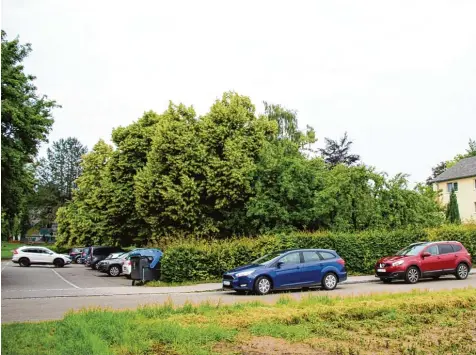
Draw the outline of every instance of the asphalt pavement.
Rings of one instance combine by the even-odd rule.
[[[439,280],[424,280],[415,285],[410,285],[400,282],[385,285],[372,276],[361,276],[349,278],[349,283],[340,284],[334,291],[324,291],[317,289],[305,291],[279,292],[267,296],[245,295],[238,295],[233,292],[216,291],[221,288],[221,284],[208,284],[174,287],[131,287],[131,281],[123,277],[112,278],[80,265],[72,265],[61,268],[43,266],[23,268],[8,262],[2,262],[2,322],[36,321],[61,319],[70,310],[78,310],[90,307],[109,307],[114,309],[135,308],[142,305],[155,304],[171,301],[178,306],[187,302],[198,303],[206,301],[225,304],[254,301],[274,302],[284,295],[297,299],[311,295],[346,296],[380,293],[410,292],[414,289],[427,290],[447,290],[471,287],[476,289],[476,275],[472,273],[467,280],[460,281],[451,276],[444,277]]]

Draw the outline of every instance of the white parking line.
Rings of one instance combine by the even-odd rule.
[[[1,270],[3,273],[3,271],[10,263],[11,262],[7,262],[3,267]]]
[[[67,280],[63,277],[57,272],[53,269],[51,270],[61,279],[65,282],[74,287],[74,288],[81,289],[81,288]]]

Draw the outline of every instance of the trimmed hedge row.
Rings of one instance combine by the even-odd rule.
[[[476,256],[476,225],[462,225],[458,226],[447,226],[431,229],[383,231],[369,231],[358,233],[327,232],[307,233],[302,232],[252,238],[238,238],[226,240],[183,242],[179,244],[169,246],[165,252],[161,263],[162,275],[161,279],[168,282],[196,281],[220,278],[223,272],[238,266],[246,264],[269,252],[293,248],[323,248],[336,250],[341,257],[346,261],[347,270],[356,273],[372,273],[374,264],[380,257],[392,254],[411,243],[422,241],[450,240],[461,242],[473,256]]]

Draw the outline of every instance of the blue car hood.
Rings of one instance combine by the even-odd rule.
[[[265,265],[257,264],[249,264],[247,265],[238,267],[228,271],[224,273],[227,274],[233,274],[238,272],[243,271],[250,269],[261,269],[266,267]]]

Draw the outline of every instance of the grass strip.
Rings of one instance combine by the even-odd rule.
[[[338,355],[375,354],[476,354],[476,289],[469,289],[438,292],[420,292],[352,297],[310,296],[299,301],[283,296],[275,305],[253,302],[228,305],[205,303],[196,306],[191,304],[175,308],[171,302],[160,305],[144,306],[134,310],[116,311],[109,309],[94,308],[68,313],[63,320],[37,323],[2,324],[2,354],[22,355],[43,354],[60,355],[72,353],[76,355],[97,355],[118,354],[122,355],[165,354],[205,355],[214,354],[328,354]]]

